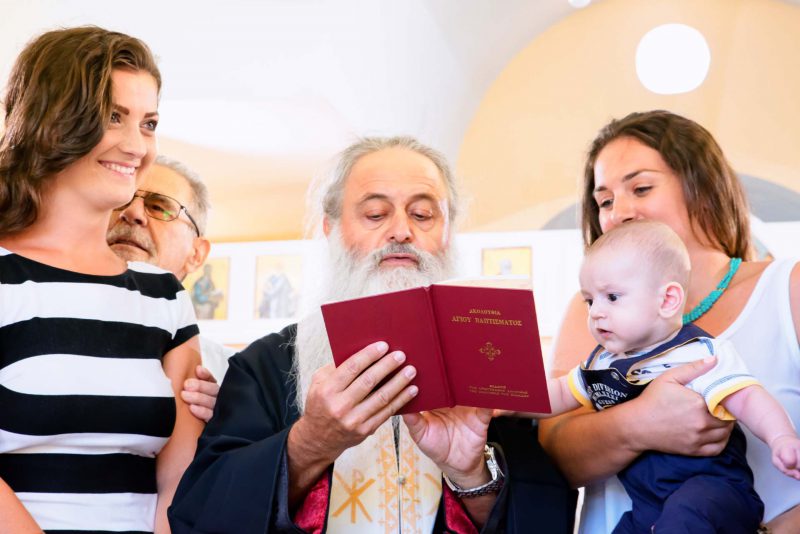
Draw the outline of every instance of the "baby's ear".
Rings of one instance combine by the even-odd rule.
[[[685,292],[681,284],[674,282],[669,282],[661,287],[659,293],[660,302],[659,313],[661,317],[666,319],[674,317],[677,314],[682,314],[684,307]]]

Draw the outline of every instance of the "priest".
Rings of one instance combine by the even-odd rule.
[[[540,448],[532,422],[507,418],[492,419],[492,410],[458,407],[397,416],[393,415],[419,392],[413,381],[417,369],[405,364],[406,354],[388,350],[385,341],[377,339],[335,368],[319,308],[297,324],[258,340],[232,358],[213,416],[199,442],[196,456],[179,485],[169,515],[173,533],[357,532],[362,533],[572,532],[576,495]],[[429,284],[451,276],[453,261],[450,243],[459,209],[459,194],[444,156],[411,138],[365,138],[343,151],[333,174],[318,187],[322,227],[328,242],[331,264],[318,302],[352,298]]]

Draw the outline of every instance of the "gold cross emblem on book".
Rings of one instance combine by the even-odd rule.
[[[492,361],[498,356],[502,353],[502,351],[493,346],[492,342],[488,342],[478,351],[483,354],[491,361]]]

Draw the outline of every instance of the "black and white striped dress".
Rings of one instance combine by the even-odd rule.
[[[189,297],[172,274],[141,262],[129,262],[127,272],[114,276],[85,275],[48,266],[23,257],[0,247],[0,477],[12,488],[43,530],[50,532],[153,532],[156,502],[155,457],[172,433],[176,412],[172,387],[162,368],[162,358],[168,351],[199,333]]]

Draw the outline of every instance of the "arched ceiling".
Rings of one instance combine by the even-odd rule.
[[[504,0],[501,4],[482,0],[337,1],[311,0],[234,0],[227,2],[142,0],[124,5],[95,0],[0,0],[0,75],[4,81],[17,53],[32,36],[52,27],[91,23],[129,33],[145,40],[159,57],[164,81],[161,107],[160,152],[182,160],[198,171],[209,185],[215,208],[208,233],[216,240],[295,238],[301,235],[304,191],[311,177],[325,167],[329,158],[358,135],[409,133],[444,151],[454,161],[465,131],[484,93],[511,57],[546,28],[574,11],[565,0]]]
[[[216,241],[300,238],[306,186],[312,177],[325,169],[332,155],[358,135],[409,133],[440,149],[455,163],[457,157],[474,210],[466,229],[535,229],[575,200],[571,190],[554,195],[544,184],[505,170],[510,163],[526,167],[535,160],[538,174],[575,185],[580,156],[595,129],[624,108],[610,104],[605,95],[619,78],[636,85],[628,73],[612,69],[606,78],[587,79],[579,67],[565,68],[566,61],[582,50],[588,62],[604,61],[604,46],[636,38],[623,36],[640,20],[688,20],[711,25],[732,50],[753,52],[741,61],[728,55],[720,75],[708,79],[725,106],[710,105],[711,127],[726,149],[737,151],[737,169],[770,179],[796,173],[794,162],[771,157],[771,168],[763,168],[765,159],[748,155],[747,146],[776,130],[783,134],[771,150],[780,157],[795,140],[780,129],[789,118],[800,125],[796,87],[784,83],[786,72],[800,73],[796,31],[785,37],[782,30],[797,14],[800,0],[710,0],[702,3],[680,0],[596,0],[587,8],[575,11],[566,0],[411,0],[407,1],[233,0],[229,2],[144,0],[124,5],[93,0],[0,0],[0,75],[4,80],[17,53],[32,36],[52,27],[91,23],[133,34],[147,41],[158,56],[165,80],[161,107],[160,152],[182,160],[200,172],[209,186],[215,208],[208,233]],[[486,96],[495,95],[505,75],[533,47],[543,51],[528,68],[528,79],[549,85],[541,105],[533,110],[513,104],[501,113],[487,106]],[[519,137],[518,152],[504,152],[503,146],[481,141],[475,120],[496,113],[510,137]],[[732,92],[727,73],[750,68],[756,61],[781,73],[783,85],[767,86],[757,78]],[[749,92],[758,95],[754,105],[768,111],[759,122],[740,102]],[[742,112],[753,128],[750,136],[736,136],[738,112],[728,117],[728,109]],[[467,153],[490,161],[488,171],[473,172]],[[523,98],[533,86],[519,84],[500,99]],[[542,119],[562,121],[566,134],[556,134],[542,127]],[[682,106],[678,100],[664,100],[662,106],[692,111],[704,105]],[[534,135],[520,121],[528,121]],[[569,36],[570,25],[579,33]]]
[[[637,110],[668,109],[697,120],[714,134],[737,172],[760,177],[791,190],[800,191],[800,99],[800,41],[796,38],[800,22],[800,6],[776,0],[649,0],[604,0],[563,19],[538,36],[514,57],[488,90],[462,142],[457,169],[475,200],[468,227],[475,230],[527,230],[540,228],[577,200],[585,152],[598,130],[610,120]],[[643,35],[653,27],[670,22],[685,23],[703,32],[711,50],[711,66],[705,82],[692,93],[659,96],[646,90],[638,81],[635,70],[636,46]]]

